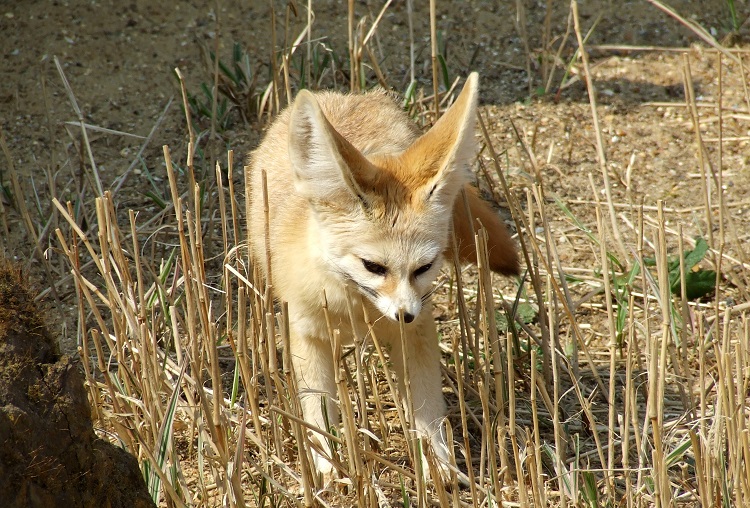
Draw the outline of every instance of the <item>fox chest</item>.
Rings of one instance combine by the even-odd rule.
[[[301,336],[323,340],[329,340],[334,332],[337,329],[343,345],[351,345],[355,339],[360,340],[366,337],[368,331],[368,327],[363,308],[367,310],[367,318],[371,321],[377,320],[379,316],[376,310],[353,289],[342,288],[343,291],[326,292],[326,306],[321,305],[322,298],[316,302],[290,302],[289,306],[290,318],[290,324],[293,333]]]

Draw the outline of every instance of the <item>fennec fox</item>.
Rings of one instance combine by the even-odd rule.
[[[412,425],[419,434],[428,438],[436,457],[447,464],[448,453],[442,421],[444,416],[438,340],[430,302],[434,282],[449,248],[452,226],[459,246],[459,257],[465,261],[476,261],[472,231],[463,198],[456,199],[465,187],[471,214],[488,231],[490,268],[503,274],[518,274],[517,252],[501,220],[467,183],[476,153],[475,126],[478,78],[473,72],[455,103],[424,136],[386,92],[377,91],[359,95],[301,91],[292,105],[278,116],[258,148],[249,157],[246,177],[247,185],[249,241],[253,259],[273,286],[275,297],[288,302],[292,360],[305,421],[325,430],[325,422],[338,423],[332,345],[321,304],[325,295],[333,329],[340,329],[343,342],[354,339],[348,309],[353,309],[357,339],[367,335],[362,306],[367,308],[377,339],[387,345],[403,392],[404,357],[408,364],[413,410]],[[313,451],[316,470],[329,478],[333,471],[329,457]],[[265,221],[262,176],[264,169],[267,177],[268,232]],[[404,322],[406,352],[402,351],[398,320],[401,314]],[[324,440],[312,433],[322,450],[329,450]]]

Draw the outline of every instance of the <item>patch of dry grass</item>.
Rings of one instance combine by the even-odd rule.
[[[710,296],[697,302],[671,292],[675,272],[685,282],[692,267],[670,264],[670,256],[693,247],[695,241],[671,225],[682,218],[662,202],[646,203],[628,187],[627,201],[617,201],[607,168],[594,86],[584,51],[579,73],[588,83],[600,175],[590,177],[591,194],[576,212],[555,197],[543,175],[546,162],[523,131],[517,131],[518,157],[531,171],[526,179],[506,182],[508,154],[494,145],[481,116],[483,148],[477,168],[483,185],[507,201],[529,272],[520,286],[493,278],[487,270],[452,267],[435,298],[440,325],[455,472],[448,486],[423,482],[414,469],[414,446],[402,430],[409,427],[384,353],[373,336],[348,351],[334,341],[339,387],[342,426],[330,432],[311,428],[301,419],[288,348],[288,318],[284,304],[275,304],[246,257],[240,197],[232,182],[222,185],[222,170],[232,174],[235,163],[232,151],[216,167],[216,186],[198,184],[193,165],[196,135],[191,129],[185,168],[175,168],[169,148],[163,150],[170,190],[160,226],[130,210],[128,224],[118,222],[117,195],[97,191],[95,235],[82,231],[71,204],[54,201],[64,223],[55,233],[72,272],[78,298],[82,364],[99,421],[115,439],[139,458],[154,497],[164,506],[401,506],[616,506],[747,506],[750,502],[750,366],[747,285],[750,266],[721,188],[724,167],[705,150],[700,123],[707,113],[697,109],[686,56],[686,103],[694,126],[697,158],[701,169],[699,209],[710,249],[699,267],[713,267],[719,275]],[[279,53],[270,84],[257,95],[257,117],[270,117],[291,98],[290,57],[309,36],[309,25]],[[367,76],[383,79],[369,45],[379,18],[356,25],[350,16],[350,83],[353,91],[369,87]],[[311,431],[337,444],[339,481],[325,489],[310,467]],[[450,100],[451,90],[441,95],[436,86],[431,97],[413,96],[414,115],[429,121]],[[585,264],[567,265],[554,225],[560,225]],[[742,65],[741,55],[730,52],[717,67]],[[572,16],[579,47],[584,44],[574,4]]]

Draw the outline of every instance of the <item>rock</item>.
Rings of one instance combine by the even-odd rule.
[[[81,374],[69,357],[60,355],[55,341],[47,331],[33,297],[16,268],[0,258],[0,506],[7,508],[14,507],[155,507],[147,490],[136,459],[124,450],[96,437],[92,427],[91,412]]]

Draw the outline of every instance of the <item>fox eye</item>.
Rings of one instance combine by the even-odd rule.
[[[432,262],[424,265],[418,268],[414,271],[414,276],[417,277],[425,273],[432,267],[433,263]]]
[[[370,272],[374,274],[382,276],[387,273],[387,268],[384,266],[375,262],[364,259],[362,259],[363,266]]]

